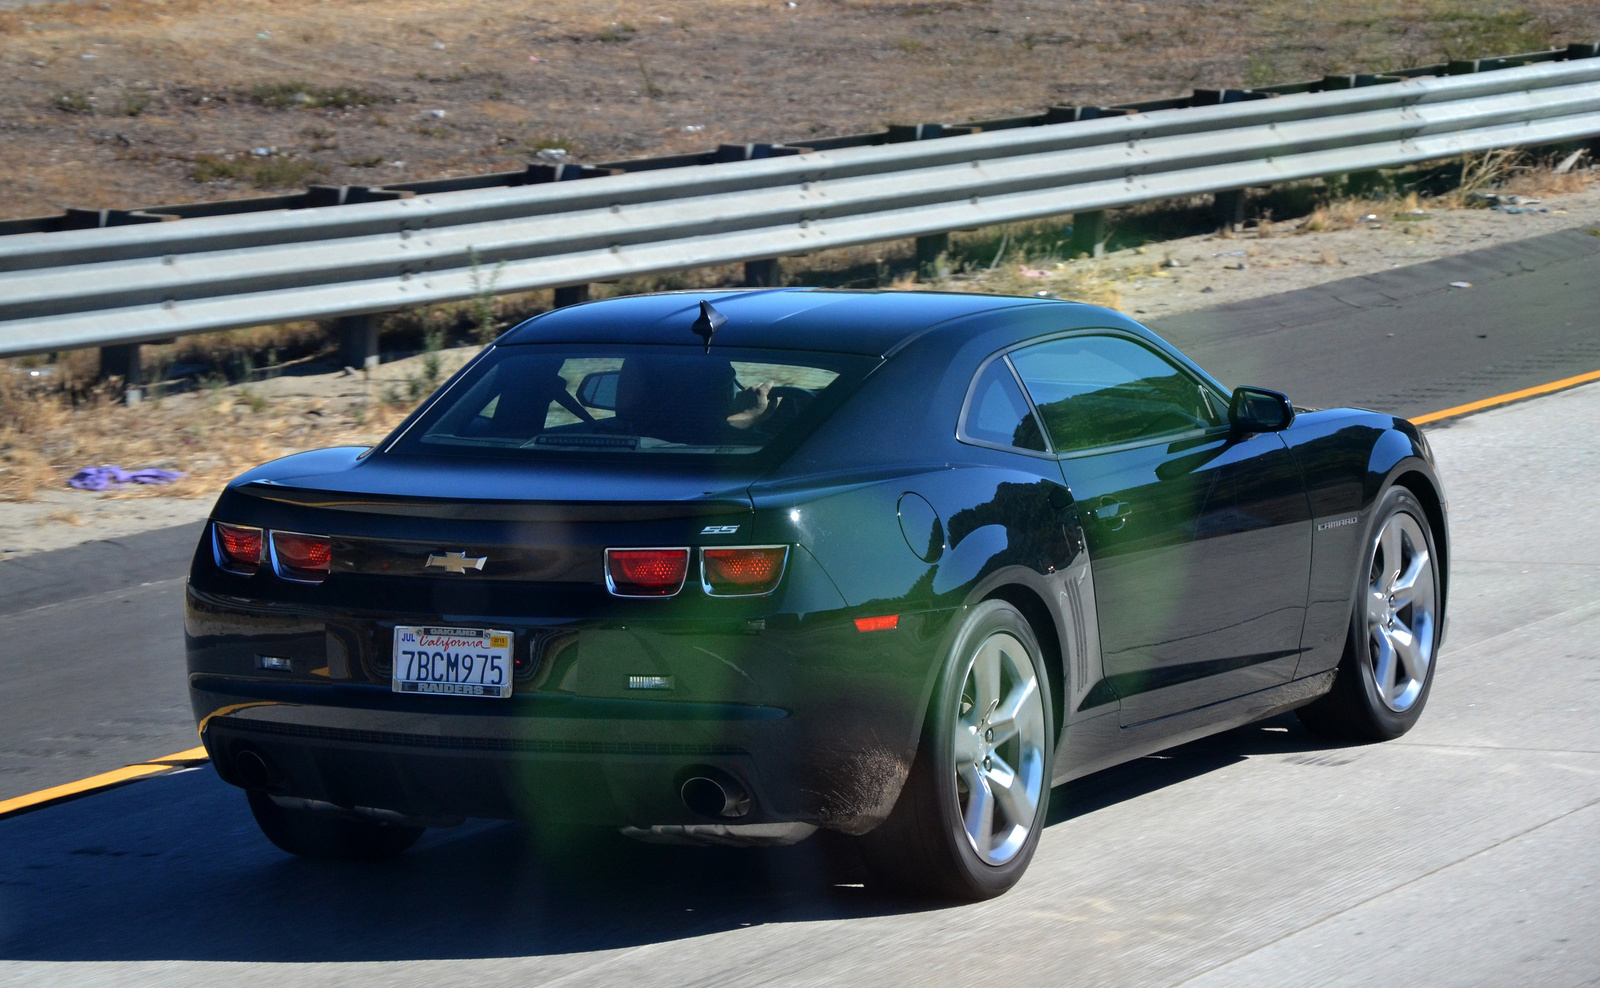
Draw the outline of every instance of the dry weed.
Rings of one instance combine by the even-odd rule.
[[[91,398],[75,407],[62,393],[30,393],[15,387],[0,391],[0,501],[31,500],[42,490],[61,490],[74,472],[87,466],[115,465],[130,469],[154,467],[184,472],[188,476],[168,486],[132,486],[113,493],[112,497],[174,496],[211,497],[232,477],[262,462],[313,447],[372,444],[393,428],[415,404],[412,400],[390,405],[376,401],[352,400],[338,405],[310,395],[269,398],[242,386],[173,396],[129,406],[111,400]]]

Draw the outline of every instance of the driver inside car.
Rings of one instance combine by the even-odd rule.
[[[739,410],[727,416],[727,424],[736,429],[748,429],[764,421],[779,410],[785,399],[781,396],[772,399],[770,392],[775,385],[773,381],[768,380],[760,384],[744,388],[735,395],[732,406]]]

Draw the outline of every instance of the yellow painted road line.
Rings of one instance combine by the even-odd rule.
[[[159,758],[151,759],[145,764],[185,764],[210,760],[205,747],[201,746]]]
[[[1410,420],[1414,425],[1421,425],[1516,401],[1557,391],[1594,381],[1600,381],[1600,370],[1598,370],[1541,385],[1469,403],[1416,417]]]
[[[0,818],[50,803],[89,794],[146,776],[172,771],[172,766],[161,764],[140,764],[128,766],[84,779],[6,800],[0,802]]]

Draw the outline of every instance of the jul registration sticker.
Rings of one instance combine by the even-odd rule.
[[[392,691],[403,693],[421,693],[489,697],[509,697],[512,691],[513,655],[513,635],[510,631],[475,629],[397,626],[394,630]]]

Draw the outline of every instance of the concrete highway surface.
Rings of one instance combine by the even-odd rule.
[[[1430,426],[1451,506],[1454,543],[1449,629],[1428,707],[1414,732],[1391,744],[1341,747],[1311,739],[1290,716],[1223,734],[1058,788],[1036,860],[1020,886],[994,902],[956,907],[887,899],[866,892],[848,861],[818,841],[766,852],[656,847],[612,839],[552,850],[515,825],[482,821],[431,833],[397,863],[321,864],[285,857],[259,836],[240,795],[203,766],[0,820],[0,984],[682,985],[827,984],[1273,985],[1600,985],[1600,429],[1600,384]],[[1600,367],[1600,239],[1575,232],[1169,320],[1155,327],[1228,382],[1282,387],[1304,405],[1363,404],[1412,416]],[[195,745],[181,678],[181,578],[198,530],[190,526],[0,564],[0,800]]]

